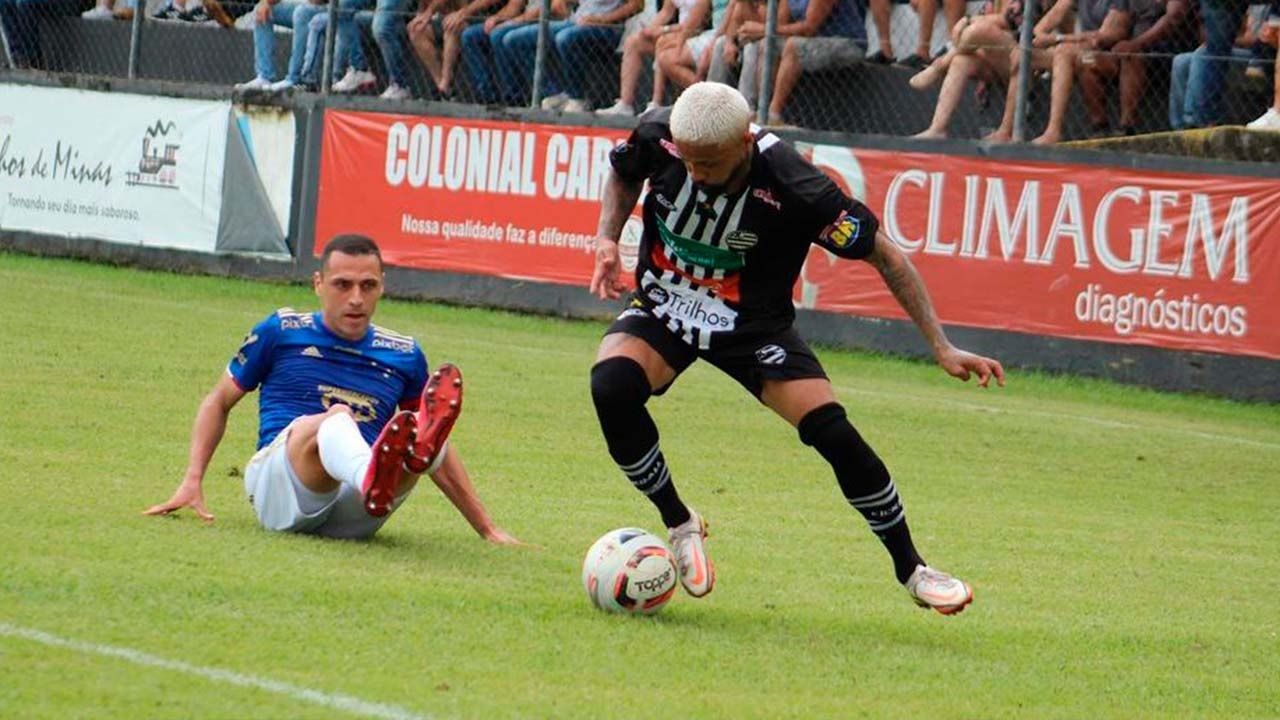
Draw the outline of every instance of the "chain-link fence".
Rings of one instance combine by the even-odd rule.
[[[1280,129],[1280,114],[1273,107],[1278,5],[1244,5],[1234,0],[1063,0],[1028,17],[1020,0],[1001,1],[994,10],[979,0],[582,0],[313,0],[250,3],[227,0],[0,0],[6,75],[40,72],[151,79],[229,86],[249,95],[307,91],[380,95],[390,102],[432,101],[542,107],[567,113],[638,114],[649,106],[670,104],[681,88],[703,77],[737,85],[758,109],[760,122],[849,132],[1047,142],[1254,121]]]

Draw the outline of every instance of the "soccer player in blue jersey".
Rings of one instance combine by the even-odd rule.
[[[304,314],[285,307],[255,325],[196,414],[186,474],[172,498],[143,512],[148,515],[166,514],[188,506],[206,522],[215,519],[204,503],[202,485],[207,466],[224,433],[230,411],[249,392],[260,389],[258,451],[244,468],[245,490],[262,525],[270,530],[346,538],[368,538],[378,531],[425,471],[481,537],[498,544],[515,544],[517,540],[495,525],[478,497],[458,454],[446,441],[462,406],[462,377],[455,366],[444,364],[429,376],[426,357],[415,340],[372,324],[372,316],[383,291],[383,265],[377,244],[364,236],[342,235],[327,243],[312,281],[322,309]]]
[[[610,455],[636,488],[652,500],[668,529],[683,586],[696,598],[711,592],[716,575],[705,548],[706,523],[680,499],[659,445],[657,429],[645,406],[651,395],[663,393],[689,365],[701,358],[728,374],[797,430],[800,440],[829,461],[844,496],[888,549],[897,578],[917,604],[949,615],[960,611],[974,598],[970,585],[925,563],[914,545],[896,487],[885,465],[850,422],[815,354],[794,330],[793,288],[812,244],[838,257],[868,261],[922,332],[943,370],[960,379],[1003,385],[1003,369],[997,361],[952,346],[939,323],[922,280],[904,253],[880,229],[875,215],[774,134],[750,125],[751,111],[740,93],[727,86],[709,82],[690,85],[671,109],[645,114],[627,142],[613,149],[596,242],[596,265],[589,289],[601,299],[620,297],[618,238],[647,181],[634,295],[604,336],[590,377],[593,400]]]

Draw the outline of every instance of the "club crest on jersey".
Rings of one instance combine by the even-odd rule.
[[[860,220],[842,212],[839,218],[823,232],[823,237],[836,247],[842,249],[847,247],[860,235]]]
[[[741,230],[734,230],[727,233],[724,238],[726,245],[735,252],[742,253],[752,248],[758,243],[759,239],[758,235],[753,232]]]

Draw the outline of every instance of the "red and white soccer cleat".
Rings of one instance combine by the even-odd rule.
[[[421,473],[428,469],[436,459],[460,413],[462,404],[462,379],[460,370],[454,364],[446,363],[439,366],[425,385],[416,419],[417,428],[411,451],[405,460],[405,467],[412,472]]]
[[[916,604],[923,608],[930,608],[944,615],[960,613],[973,599],[973,593],[969,584],[944,572],[936,570],[926,565],[918,565],[905,584],[906,589]]]
[[[372,454],[362,487],[365,509],[368,514],[375,517],[383,517],[391,511],[401,476],[401,466],[412,443],[416,422],[413,412],[403,410],[394,415],[385,425],[372,447]]]
[[[674,553],[681,582],[687,592],[694,597],[703,597],[713,590],[715,578],[714,567],[705,550],[705,539],[707,535],[707,527],[705,521],[694,511],[690,509],[690,519],[677,527],[669,528],[669,538]]]

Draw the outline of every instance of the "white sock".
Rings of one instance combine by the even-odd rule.
[[[363,438],[355,420],[347,413],[337,413],[322,421],[317,432],[317,439],[321,463],[331,477],[360,491],[372,456],[372,450]]]

